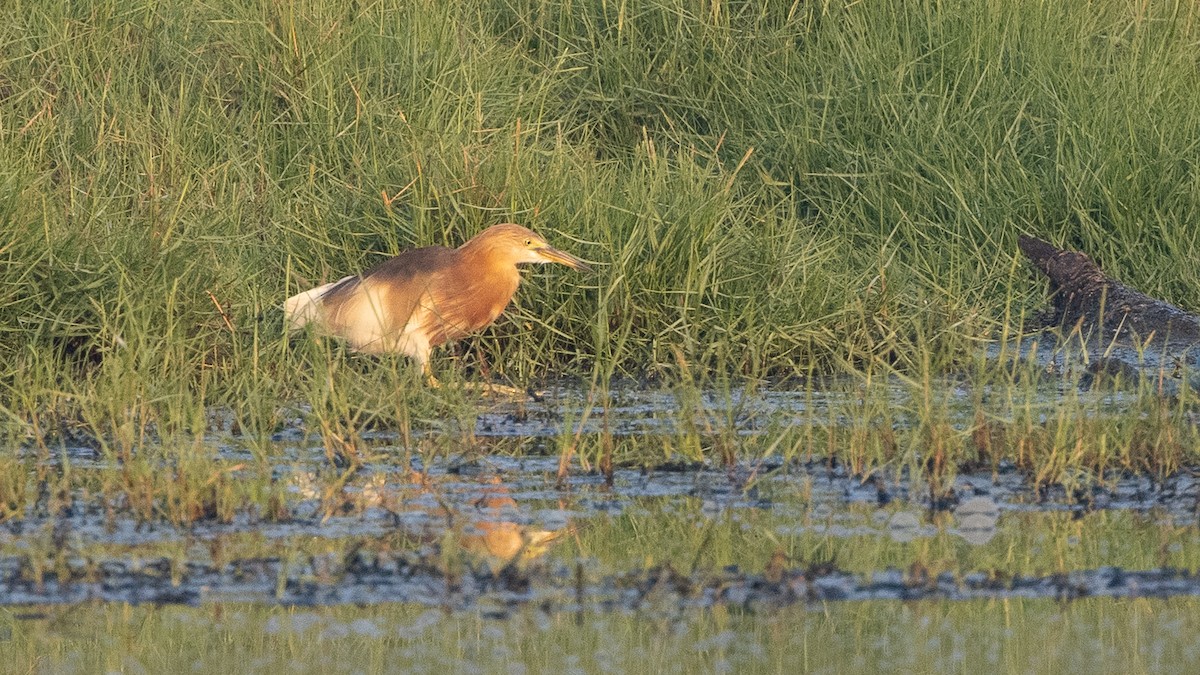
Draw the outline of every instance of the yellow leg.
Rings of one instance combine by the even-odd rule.
[[[422,365],[422,369],[423,373],[426,378],[428,386],[431,388],[440,388],[440,383],[434,376],[430,365],[428,361],[425,361]]]
[[[529,393],[525,390],[500,384],[486,383],[476,384],[472,383],[472,388],[479,388],[486,394],[497,394],[520,398],[528,397]]]
[[[463,389],[480,391],[486,395],[502,395],[517,398],[531,397],[535,400],[541,400],[542,396],[537,392],[532,393],[525,390],[500,384],[486,383],[463,383]],[[433,375],[430,364],[427,360],[422,365],[422,370],[430,388],[440,388],[440,383]]]

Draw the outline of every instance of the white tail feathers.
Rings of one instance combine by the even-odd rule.
[[[297,294],[284,301],[283,308],[288,330],[299,330],[309,323],[321,320],[321,297],[334,286],[352,277],[348,276],[340,280],[319,286]]]

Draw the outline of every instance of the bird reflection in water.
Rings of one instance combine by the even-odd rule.
[[[531,562],[546,554],[554,544],[573,531],[571,524],[559,529],[542,529],[526,523],[529,519],[499,476],[493,476],[482,481],[474,492],[463,495],[458,487],[452,496],[424,474],[413,472],[405,482],[389,482],[384,474],[375,473],[358,480],[323,484],[315,473],[301,472],[291,476],[291,491],[302,499],[318,501],[325,520],[340,515],[360,514],[370,509],[381,509],[399,515],[423,514],[429,517],[417,519],[407,533],[423,544],[437,545],[443,554],[449,546],[465,554],[468,560],[485,565],[494,573],[507,567]]]

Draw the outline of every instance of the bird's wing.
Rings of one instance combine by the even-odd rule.
[[[386,260],[369,269],[360,276],[364,280],[368,279],[399,287],[419,278],[428,278],[455,264],[461,256],[457,250],[438,246],[431,246],[407,251]]]
[[[404,252],[387,260],[359,275],[342,280],[325,291],[320,299],[330,327],[336,333],[348,338],[357,348],[371,350],[371,345],[385,350],[388,336],[394,336],[403,331],[413,313],[420,305],[432,280],[455,262],[456,251],[442,247],[427,247]]]
[[[290,297],[285,301],[283,307],[287,326],[289,330],[298,330],[313,321],[321,319],[320,305],[322,298],[332,289],[339,285],[356,278],[352,276],[307,290]]]

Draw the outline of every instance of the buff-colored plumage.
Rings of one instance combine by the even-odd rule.
[[[510,302],[520,283],[519,264],[558,262],[583,271],[589,269],[582,260],[550,246],[541,236],[515,223],[492,226],[456,249],[435,246],[406,251],[357,276],[352,276],[296,294],[285,301],[284,309],[290,330],[296,330],[313,322],[327,332],[348,341],[355,350],[368,353],[403,353],[413,358],[433,382],[429,367],[430,349],[481,329],[492,323]]]

